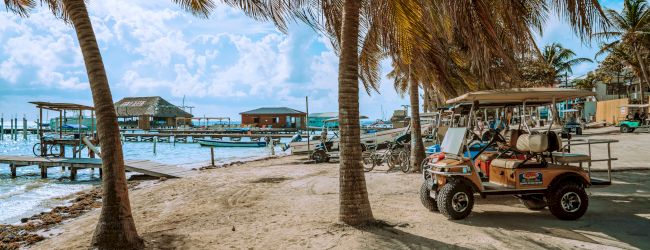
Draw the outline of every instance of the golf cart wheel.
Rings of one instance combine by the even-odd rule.
[[[420,193],[419,191],[420,200],[424,207],[433,212],[438,212],[439,210],[438,209],[436,200],[430,196],[430,192],[431,192],[429,184],[429,180],[425,180],[421,186]]]
[[[631,131],[630,132],[630,127],[627,125],[621,125],[620,128],[620,132],[623,133],[630,133]]]
[[[583,186],[577,183],[571,182],[566,182],[559,185],[547,194],[548,206],[551,213],[559,219],[564,220],[576,220],[583,216],[586,212],[588,207],[588,197]]]
[[[474,198],[472,188],[460,181],[453,180],[445,184],[439,191],[436,198],[438,210],[446,217],[451,220],[457,220],[466,218],[471,212],[474,202]]]
[[[576,135],[582,135],[582,128],[576,128]]]
[[[326,162],[329,160],[327,155],[325,151],[321,150],[318,150],[314,152],[313,151],[311,159],[312,158],[316,163],[321,163]]]
[[[525,195],[527,196],[523,196],[520,200],[524,206],[530,210],[535,210],[533,211],[542,210],[547,206],[546,200],[545,202],[543,195]]]
[[[411,167],[410,161],[410,157],[407,151],[406,150],[402,150],[399,154],[398,158],[400,163],[400,167],[402,172],[407,173],[410,171]]]

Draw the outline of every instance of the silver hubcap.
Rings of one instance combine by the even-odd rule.
[[[467,194],[463,192],[459,192],[455,194],[454,195],[452,199],[452,208],[457,212],[462,212],[466,210],[468,206],[469,202],[469,199]]]
[[[561,201],[562,208],[567,212],[575,212],[580,209],[581,204],[581,200],[578,194],[574,192],[568,192],[562,196]]]

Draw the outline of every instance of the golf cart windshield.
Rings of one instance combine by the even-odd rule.
[[[467,127],[459,127],[457,128],[449,128],[446,133],[441,145],[441,151],[446,154],[455,155],[461,155],[462,148],[464,144],[464,140],[467,132]]]

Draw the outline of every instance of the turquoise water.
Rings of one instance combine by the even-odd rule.
[[[17,223],[22,218],[45,211],[55,206],[65,204],[74,193],[88,189],[94,185],[100,184],[97,169],[94,174],[87,170],[79,170],[76,181],[69,181],[69,171],[63,171],[59,168],[49,168],[48,173],[48,179],[40,179],[40,171],[37,166],[21,167],[17,170],[17,178],[12,179],[8,165],[0,163],[0,212],[0,223]],[[124,142],[123,149],[125,159],[139,159],[177,165],[188,168],[198,167],[202,163],[210,161],[210,149],[194,143],[156,143],[156,153],[153,152],[154,144],[150,142]],[[220,163],[230,162],[255,157],[269,155],[269,148],[215,148],[215,160]],[[4,135],[4,140],[0,140],[0,155],[18,155],[33,156],[32,147],[38,140],[35,135],[30,135],[27,140],[22,140],[22,134],[17,141],[9,140],[9,135]],[[283,154],[279,147],[276,147],[276,153]],[[65,155],[73,155],[69,150]],[[82,156],[87,156],[85,149]]]

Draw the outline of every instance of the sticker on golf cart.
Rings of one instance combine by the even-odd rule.
[[[522,185],[540,185],[542,184],[543,176],[541,172],[523,172],[519,174],[519,183]]]

